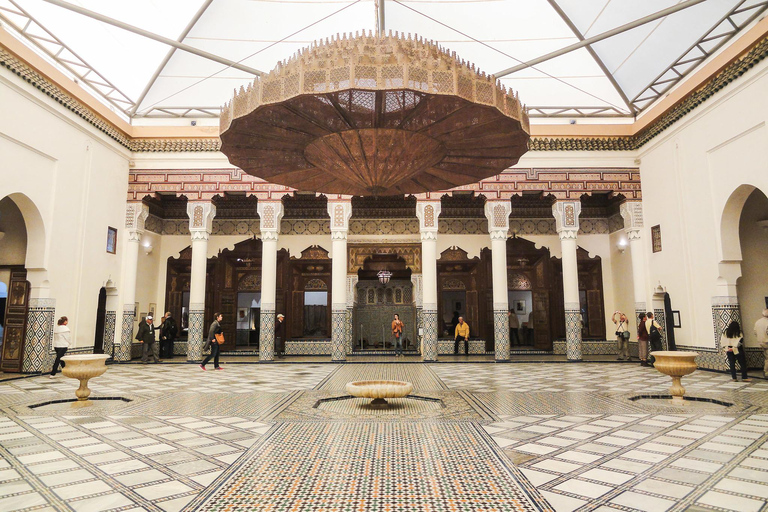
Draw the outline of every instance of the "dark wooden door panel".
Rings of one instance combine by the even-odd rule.
[[[2,359],[0,363],[0,369],[5,372],[21,372],[22,368],[28,311],[29,293],[29,283],[26,279],[26,270],[14,270],[11,275],[6,306],[5,319],[6,323],[3,335],[2,352]]]

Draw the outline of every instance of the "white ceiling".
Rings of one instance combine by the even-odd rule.
[[[631,116],[641,111],[766,10],[768,0],[708,0],[612,37],[500,78],[530,107],[532,116]],[[18,36],[101,95],[115,110],[128,117],[216,116],[221,105],[230,99],[233,90],[253,79],[253,75],[166,45],[41,0],[0,0],[0,19],[12,27]],[[386,30],[417,34],[440,43],[488,73],[496,73],[675,5],[683,0],[384,0]],[[73,4],[264,72],[273,69],[276,63],[315,40],[346,32],[376,30],[376,0],[74,0]]]

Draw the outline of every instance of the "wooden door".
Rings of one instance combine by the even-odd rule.
[[[533,291],[533,310],[530,315],[533,317],[534,341],[534,345],[537,350],[552,350],[552,339],[550,335],[550,321],[549,314],[550,310],[549,291],[543,289]]]
[[[21,372],[22,366],[28,313],[29,293],[30,284],[26,279],[26,269],[11,271],[5,315],[5,326],[3,334],[2,353],[2,359],[0,363],[0,369],[4,372]]]

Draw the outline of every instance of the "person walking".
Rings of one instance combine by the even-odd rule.
[[[153,319],[152,315],[147,315],[144,322],[140,324],[136,338],[142,345],[142,364],[148,364],[148,355],[151,353],[155,363],[159,363],[160,362],[157,356],[154,352],[155,334],[156,329],[153,323]]]
[[[736,361],[738,361],[740,367],[743,382],[751,382],[747,372],[747,364],[743,344],[743,335],[738,321],[732,321],[723,333],[721,340],[721,346],[726,355],[732,379],[735,383],[737,381],[736,370]]]
[[[628,342],[630,335],[627,316],[618,310],[613,313],[612,320],[616,327],[615,333],[617,338],[618,354],[617,360],[631,360],[628,347]]]
[[[178,332],[176,322],[172,317],[170,312],[166,312],[162,320],[160,328],[160,357],[173,359],[173,349],[175,338]]]
[[[277,320],[275,326],[275,356],[278,358],[283,358],[285,351],[285,316],[282,314],[277,314]]]
[[[459,322],[456,327],[454,333],[455,337],[455,341],[454,354],[457,355],[459,354],[459,345],[462,340],[465,344],[465,355],[468,355],[468,348],[470,333],[470,329],[468,324],[464,321],[463,317],[459,317]]]
[[[764,367],[763,371],[766,378],[768,378],[768,309],[764,309],[762,315],[762,317],[755,322],[754,331],[758,343],[764,352]]]
[[[647,367],[649,365],[647,361],[649,349],[649,338],[646,323],[647,318],[645,313],[640,313],[638,316],[639,324],[637,329],[638,351],[639,358],[641,362],[641,366]]]
[[[62,316],[58,321],[53,333],[53,345],[56,355],[51,374],[49,377],[54,378],[58,370],[60,364],[62,368],[66,365],[61,359],[66,353],[70,345],[71,339],[71,332],[68,326],[68,319],[66,316]]]
[[[394,318],[391,325],[392,334],[394,338],[395,352],[395,357],[403,357],[403,347],[402,336],[404,324],[399,318],[399,314],[395,313]]]
[[[222,370],[219,363],[220,345],[224,343],[223,332],[221,325],[224,316],[220,313],[215,313],[215,319],[210,326],[205,346],[203,350],[210,348],[210,354],[204,359],[200,365],[200,368],[205,372],[207,363],[213,358],[215,370]]]

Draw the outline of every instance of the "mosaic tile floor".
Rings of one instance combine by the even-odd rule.
[[[34,377],[0,382],[0,511],[190,511],[194,510],[401,511],[505,511],[520,510],[661,512],[668,511],[768,511],[768,382],[733,383],[727,375],[700,371],[682,381],[690,395],[712,398],[734,405],[688,402],[680,406],[664,400],[629,400],[632,396],[666,393],[669,382],[651,368],[612,364],[309,364],[227,365],[224,372],[203,372],[193,365],[116,365],[91,383],[94,397],[124,397],[131,401],[103,400],[78,409],[68,402],[29,407],[74,396],[75,381],[63,378]],[[345,398],[344,384],[349,380],[395,378],[415,382],[414,394],[432,401],[403,400],[391,411],[355,410],[365,401]]]

